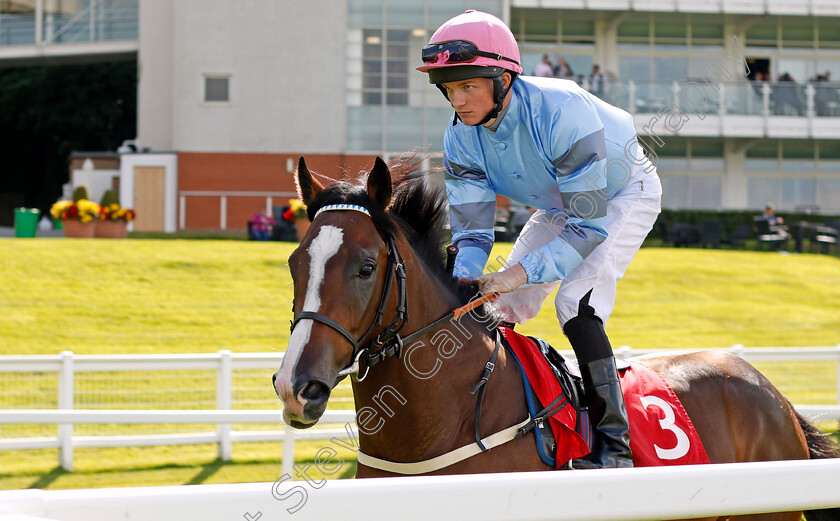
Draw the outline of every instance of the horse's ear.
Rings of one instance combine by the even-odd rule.
[[[391,201],[392,191],[392,185],[390,173],[388,167],[381,157],[377,156],[375,162],[374,166],[368,177],[367,186],[367,190],[370,197],[384,208],[388,207]]]
[[[308,206],[318,193],[323,189],[323,185],[315,179],[313,178],[306,165],[303,156],[301,156],[295,178],[297,191],[300,199]]]

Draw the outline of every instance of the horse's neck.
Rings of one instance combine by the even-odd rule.
[[[404,348],[400,358],[391,358],[371,368],[364,381],[353,383],[362,451],[382,458],[412,461],[434,452],[443,440],[453,440],[463,428],[465,418],[473,419],[476,398],[468,393],[478,381],[495,345],[493,337],[481,329],[487,327],[470,316],[458,321],[450,320]],[[413,333],[450,312],[456,304],[443,285],[416,260],[407,260],[409,272],[409,320],[402,330],[403,336]]]

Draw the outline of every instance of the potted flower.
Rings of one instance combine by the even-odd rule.
[[[299,241],[301,241],[307,232],[310,222],[307,215],[306,206],[300,199],[289,199],[289,209],[283,213],[283,218],[286,220],[294,223]]]
[[[134,210],[121,207],[115,192],[111,190],[107,190],[103,196],[101,207],[100,221],[97,223],[95,236],[98,238],[127,238],[127,223],[135,219],[136,215]]]
[[[95,233],[96,224],[99,219],[101,211],[101,207],[96,203],[83,198],[76,201],[70,201],[64,200],[56,202],[51,209],[51,215],[56,219],[61,221],[65,233],[65,237],[76,238],[90,238],[94,237]]]

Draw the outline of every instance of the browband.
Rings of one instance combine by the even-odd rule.
[[[327,205],[323,207],[318,210],[313,218],[313,222],[316,217],[323,212],[328,211],[336,210],[347,211],[357,211],[365,214],[370,217],[370,213],[368,211],[365,207],[358,205],[348,204],[339,204]]]

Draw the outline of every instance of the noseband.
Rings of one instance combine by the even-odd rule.
[[[400,356],[404,342],[399,333],[408,318],[407,306],[406,273],[404,261],[397,247],[393,236],[389,235],[385,239],[389,249],[386,277],[379,303],[374,320],[359,340],[345,327],[331,318],[316,312],[304,311],[295,316],[292,322],[291,331],[302,319],[309,319],[325,324],[345,337],[353,347],[352,363],[339,373],[339,377],[350,375],[355,379],[360,380],[357,376],[359,371],[359,359],[364,357],[366,369],[364,377],[371,366],[392,356]],[[372,340],[365,342],[375,327],[382,324],[385,308],[390,295],[395,277],[397,282],[397,303],[395,317],[385,329]],[[349,204],[334,204],[325,206],[318,210],[312,220],[325,211],[356,211],[371,216],[367,209],[362,206]]]

